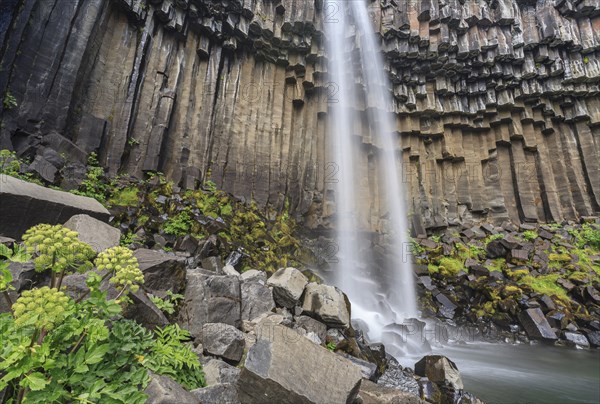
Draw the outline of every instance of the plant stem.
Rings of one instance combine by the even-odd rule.
[[[75,302],[75,303],[79,303],[90,293],[90,289],[89,289],[79,297]],[[112,272],[111,270],[104,275],[99,283],[99,285],[101,285],[103,281],[107,279],[108,277]]]
[[[57,289],[59,292],[62,284],[62,282],[65,272],[66,267],[65,269],[64,267],[60,274],[58,280]]]
[[[87,333],[87,331],[86,331],[82,333],[82,334],[76,343],[73,347],[69,352],[69,355],[75,352],[80,345],[84,338]]]

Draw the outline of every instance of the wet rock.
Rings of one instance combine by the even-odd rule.
[[[188,270],[187,278],[188,280],[178,318],[178,323],[189,331],[193,337],[197,337],[201,335],[203,325],[207,323],[223,323],[231,325],[237,328],[241,325],[241,294],[239,278],[231,276],[219,275],[203,270]]]
[[[451,301],[447,296],[439,292],[434,298],[440,303],[439,308],[440,314],[449,319],[453,318],[455,314],[455,310],[459,307]]]
[[[202,334],[200,339],[202,343],[205,352],[215,355],[234,362],[238,362],[242,357],[244,349],[244,334],[236,328],[230,325],[222,323],[205,323],[202,328]]]
[[[313,283],[309,283],[306,287],[302,308],[304,313],[315,316],[326,324],[331,327],[336,327],[347,328],[350,323],[350,316],[349,303],[346,296],[338,289],[332,286]]]
[[[376,384],[368,380],[364,380],[361,384],[359,395],[360,399],[362,399],[362,404],[416,404],[425,403],[416,395],[412,394],[396,389]]]
[[[532,308],[522,311],[518,316],[521,323],[527,334],[530,338],[550,340],[556,340],[557,338],[556,334],[552,329],[545,317],[541,309],[537,308]]]
[[[180,385],[169,377],[161,375],[154,374],[150,372],[151,381],[143,392],[148,395],[147,404],[197,404],[198,400],[194,395],[186,390]]]
[[[456,390],[462,390],[464,386],[458,369],[455,363],[446,357],[439,355],[429,355],[424,357],[415,364],[415,375],[426,377],[431,381],[442,386],[448,386]]]
[[[289,266],[288,268],[282,268],[275,272],[267,281],[267,285],[272,287],[275,301],[280,306],[292,308],[297,304],[309,280],[298,270]]]
[[[538,298],[542,306],[542,311],[545,313],[555,310],[556,310],[556,306],[553,301],[549,296],[545,295],[542,296]]]
[[[582,334],[568,331],[564,333],[564,337],[567,344],[568,345],[583,348],[589,348],[590,344],[587,338]]]
[[[377,382],[380,385],[396,389],[415,395],[419,396],[419,385],[410,369],[405,369],[399,364],[397,360],[392,357],[390,357],[388,361],[388,365],[386,370],[379,378]]]
[[[347,360],[311,342],[291,329],[278,325],[263,324],[257,332],[257,342],[249,351],[238,382],[239,397],[241,402],[249,404],[275,403],[284,404],[332,403],[351,403],[357,396],[361,381],[360,369]]]
[[[266,312],[272,312],[275,308],[275,302],[273,296],[273,291],[265,285],[261,278],[257,277],[248,280],[243,280],[241,284],[241,296],[242,300],[241,305],[241,312],[242,320],[252,320],[257,317]]]
[[[85,214],[81,214],[71,217],[64,225],[65,227],[78,232],[78,236],[79,240],[88,244],[97,252],[100,252],[109,248],[119,245],[121,234],[120,230],[111,226],[110,225]]]
[[[145,287],[155,290],[159,290],[163,291],[170,290],[176,293],[184,289],[186,278],[186,270],[185,259],[164,252],[145,249],[137,249],[134,254],[138,261],[140,269],[144,273]]]
[[[109,211],[94,199],[47,188],[6,175],[0,174],[0,218],[0,235],[19,239],[26,230],[33,226],[41,223],[56,224],[62,224],[74,215],[85,214],[100,220],[107,221],[109,217]]]
[[[240,404],[236,387],[235,384],[225,383],[192,390],[191,392],[201,404]]]
[[[587,339],[592,347],[600,347],[600,331],[591,331],[587,330],[589,331],[584,331],[585,335],[586,335]]]

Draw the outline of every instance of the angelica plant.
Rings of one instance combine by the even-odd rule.
[[[125,247],[118,246],[107,249],[99,254],[95,261],[95,265],[99,271],[107,271],[107,275],[112,274],[110,282],[121,289],[119,296],[128,290],[135,292],[139,289],[139,284],[144,283],[144,278],[139,266],[137,259],[133,255],[132,251]]]
[[[42,272],[48,269],[52,270],[52,286],[60,290],[62,280],[65,274],[75,271],[83,273],[93,268],[91,261],[96,254],[89,244],[79,241],[77,232],[60,225],[39,224],[27,230],[23,236],[23,240],[27,248],[27,253],[36,255],[34,262],[36,271]]]

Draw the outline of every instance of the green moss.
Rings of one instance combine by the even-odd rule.
[[[178,214],[169,218],[163,225],[163,229],[165,233],[177,236],[182,236],[190,233],[192,225],[190,214],[186,211],[183,211]]]
[[[464,261],[469,258],[477,260],[482,259],[485,255],[485,250],[481,247],[474,245],[470,244],[466,245],[460,243],[455,246],[457,256]]]
[[[506,260],[503,258],[499,258],[497,259],[493,259],[491,264],[487,265],[486,268],[490,271],[495,271],[502,272],[502,271],[506,266]]]
[[[514,280],[520,279],[524,277],[525,276],[529,275],[529,271],[528,269],[510,270],[506,269],[506,275],[510,278]]]
[[[455,276],[461,271],[467,272],[467,270],[464,266],[463,261],[456,258],[450,257],[444,257],[440,259],[439,266],[439,270],[442,275],[447,276]]]
[[[522,234],[523,239],[527,240],[528,241],[532,241],[538,238],[538,235],[535,231],[529,230],[525,231]]]
[[[508,285],[504,287],[502,293],[504,297],[519,295],[519,297],[522,293],[522,291],[519,287],[512,285]]]
[[[485,238],[484,243],[486,246],[492,241],[505,238],[503,233],[499,233],[497,234],[491,235]]]
[[[117,191],[112,195],[108,201],[109,205],[114,206],[137,206],[139,203],[139,198],[138,196],[139,190],[137,187],[131,186]]]
[[[536,277],[530,276],[526,276],[521,279],[519,283],[530,288],[536,293],[545,294],[549,296],[554,296],[567,303],[570,300],[565,290],[555,282],[560,278],[560,274],[550,274],[548,275],[541,275]]]
[[[491,315],[495,314],[495,306],[493,302],[489,301],[488,301],[483,304],[483,309],[487,314]]]
[[[571,260],[571,256],[568,254],[564,253],[558,254],[554,253],[550,253],[548,257],[550,261],[561,262],[570,262]]]
[[[582,282],[585,282],[589,281],[589,275],[587,274],[588,273],[576,271],[578,272],[574,272],[569,275],[568,279],[571,280]]]
[[[428,267],[428,272],[431,274],[435,274],[439,273],[439,267],[433,264],[429,264]]]

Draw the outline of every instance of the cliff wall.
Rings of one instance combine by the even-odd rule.
[[[328,106],[335,102],[336,88],[327,76],[324,30],[344,7],[343,1],[287,0],[5,0],[0,7],[0,91],[5,101],[0,114],[0,148],[14,148],[21,154],[49,159],[47,149],[57,150],[70,160],[83,162],[87,153],[95,150],[112,175],[121,172],[139,176],[146,170],[161,170],[183,187],[195,187],[205,176],[236,195],[279,206],[289,196],[291,208],[312,227],[325,226],[336,207],[333,187],[337,173],[326,132]],[[600,4],[595,0],[383,0],[368,3],[372,21],[383,38],[382,47],[393,89],[398,136],[413,223],[417,231],[477,220],[556,221],[590,215],[600,210],[600,100],[597,89],[600,78]],[[372,145],[363,102],[356,106],[356,139],[361,151],[361,175],[364,227],[379,231],[386,210],[377,197],[377,145]],[[352,26],[348,28],[350,46],[355,43]]]

